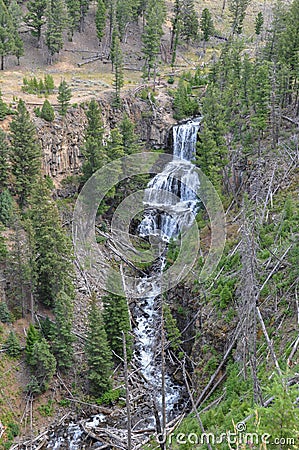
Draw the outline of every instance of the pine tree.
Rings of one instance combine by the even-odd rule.
[[[142,51],[145,57],[145,64],[144,68],[147,78],[150,79],[152,70],[155,69],[155,65],[157,57],[160,51],[161,38],[163,34],[163,24],[165,20],[166,16],[166,12],[164,0],[149,0],[147,6],[145,15],[146,23],[142,36],[142,40],[143,44]]]
[[[233,34],[241,34],[243,29],[243,23],[244,21],[247,8],[249,5],[251,0],[229,0],[228,7],[231,15],[231,19],[232,29]]]
[[[60,107],[59,111],[62,116],[65,116],[69,107],[70,103],[70,100],[72,96],[72,93],[70,88],[65,80],[62,80],[59,86],[57,99],[60,106]]]
[[[32,351],[32,355],[30,363],[35,376],[39,384],[41,391],[45,391],[48,387],[51,380],[56,370],[56,361],[54,355],[50,351],[49,345],[43,337],[41,340],[36,342],[33,347]]]
[[[6,134],[0,128],[0,192],[1,192],[6,188],[8,184],[9,170],[9,149],[8,142],[6,136]]]
[[[68,22],[69,36],[69,40],[72,41],[72,38],[75,30],[79,29],[80,17],[80,0],[66,0],[66,3],[68,15],[68,19],[69,23]]]
[[[110,137],[107,143],[107,152],[108,156],[112,161],[122,157],[124,156],[124,151],[122,135],[117,127],[111,130],[111,132]]]
[[[172,66],[174,65],[176,58],[176,54],[179,36],[180,35],[181,23],[182,19],[181,15],[182,5],[182,0],[175,0],[174,7],[174,11],[173,9],[174,15],[172,21],[171,42],[170,47],[172,55]]]
[[[39,144],[37,143],[36,132],[34,125],[30,119],[30,116],[23,100],[19,100],[17,108],[17,113],[14,117],[10,125],[11,135],[11,145],[10,152],[11,170],[14,177],[14,189],[18,197],[18,203],[23,208],[32,190],[32,186],[40,173],[41,165],[41,149]]]
[[[8,226],[12,216],[13,203],[13,199],[8,189],[4,189],[0,194],[0,221],[1,221],[3,225]]]
[[[122,88],[124,84],[123,67],[123,56],[119,38],[116,35],[114,46],[114,59],[115,75],[114,79],[115,97],[114,102],[116,106],[119,106],[121,102],[120,94],[121,88]]]
[[[64,5],[63,0],[47,0],[46,18],[47,18],[46,42],[49,52],[49,59],[48,57],[49,64],[52,64],[54,55],[59,52],[63,47],[63,31],[66,25],[66,13]]]
[[[122,141],[124,153],[125,155],[129,155],[140,151],[140,146],[138,142],[138,138],[134,131],[135,129],[135,125],[129,118],[127,114],[125,114],[121,122],[120,121],[119,129],[121,133],[122,137]]]
[[[87,127],[85,133],[85,141],[82,149],[82,153],[85,159],[82,166],[83,178],[84,182],[88,180],[92,174],[100,168],[107,162],[108,158],[105,151],[103,144],[103,124],[101,116],[101,111],[97,102],[95,99],[90,101],[87,113],[86,113],[88,121]]]
[[[102,40],[102,39],[104,35],[106,23],[106,19],[107,13],[106,6],[104,0],[97,0],[97,8],[95,20],[97,32],[97,36],[101,44]]]
[[[37,45],[39,48],[41,41],[41,36],[42,28],[45,23],[45,14],[47,6],[47,0],[30,0],[27,4],[28,14],[24,17],[24,21],[31,30],[32,35],[37,38]]]
[[[130,334],[131,329],[127,302],[125,297],[110,294],[103,297],[104,312],[103,313],[105,328],[110,346],[117,356],[123,357],[123,353],[122,332],[124,332],[126,339],[128,360],[130,360],[132,356],[132,338]]]
[[[255,24],[255,33],[258,37],[261,33],[261,32],[264,22],[264,20],[262,12],[259,12],[257,16],[256,15]]]
[[[80,6],[80,18],[79,31],[82,32],[84,31],[84,23],[86,15],[89,9],[90,1],[91,0],[79,0]]]
[[[53,354],[55,355],[57,362],[58,369],[65,370],[71,367],[73,359],[73,350],[72,345],[74,341],[74,337],[72,333],[73,305],[73,299],[68,296],[65,292],[62,291],[56,296],[54,310],[55,322],[52,328],[51,345]]]
[[[54,120],[55,116],[54,108],[52,106],[48,100],[46,99],[43,104],[40,114],[40,117],[49,122],[51,122]]]
[[[36,283],[36,296],[43,304],[49,307],[54,307],[57,296],[62,291],[73,299],[73,257],[71,243],[69,238],[63,229],[56,205],[51,198],[49,191],[45,183],[40,182],[36,187],[32,195],[31,204],[30,217],[33,230],[33,239],[35,247]]]
[[[19,340],[17,336],[14,331],[10,331],[10,332],[7,339],[6,340],[4,345],[7,354],[12,357],[17,357],[19,356],[21,352],[21,348]]]
[[[3,100],[2,97],[2,93],[0,89],[0,121],[1,121],[5,118],[8,113],[8,108],[6,104]]]
[[[133,18],[134,14],[134,1],[130,0],[117,0],[116,5],[116,20],[117,22],[120,39],[122,41],[123,41],[127,27],[130,22]]]
[[[111,380],[112,372],[112,360],[111,351],[109,347],[103,321],[102,315],[96,303],[96,296],[93,292],[91,299],[90,309],[88,317],[88,328],[87,339],[85,349],[87,357],[88,367],[88,377],[90,385],[90,392],[95,396],[100,396],[111,388],[112,384]]]
[[[0,0],[0,48],[1,66],[1,70],[4,70],[4,61],[5,57],[9,55],[14,54],[15,48],[15,28],[12,19],[4,2]]]
[[[13,53],[17,58],[17,65],[20,65],[20,57],[24,55],[24,44],[16,30],[16,32],[14,42],[15,46],[14,53]]]
[[[214,31],[214,26],[211,14],[208,8],[204,8],[202,12],[200,24],[201,30],[203,34],[203,38],[205,42],[209,41],[209,40],[212,35]]]
[[[199,24],[197,15],[195,9],[193,0],[182,0],[182,9],[181,16],[182,20],[180,32],[181,37],[186,40],[187,44],[189,45],[190,40],[194,40],[198,37]]]
[[[26,356],[26,360],[29,365],[33,364],[34,345],[41,340],[40,334],[33,324],[30,324],[28,329],[27,332],[26,341],[25,352]]]

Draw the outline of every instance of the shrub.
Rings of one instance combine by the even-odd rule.
[[[42,108],[40,112],[40,117],[49,122],[52,122],[55,118],[54,108],[51,106],[50,102],[46,99],[43,104]]]

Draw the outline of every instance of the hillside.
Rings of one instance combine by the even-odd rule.
[[[105,0],[96,1],[32,0],[20,2],[0,0],[0,53],[4,66],[0,76],[0,449],[172,449],[299,449],[298,409],[299,243],[298,54],[299,2],[232,0],[223,1]],[[33,19],[27,16],[39,6],[43,10],[40,40],[31,34]]]

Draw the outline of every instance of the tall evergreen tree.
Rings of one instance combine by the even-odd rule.
[[[146,23],[142,37],[143,46],[142,49],[145,59],[145,68],[144,66],[145,73],[148,79],[150,79],[152,70],[155,69],[155,65],[157,57],[160,51],[161,38],[163,34],[163,25],[166,17],[166,13],[165,4],[164,0],[148,0],[148,2],[145,14]]]
[[[201,30],[203,34],[203,38],[205,42],[209,41],[209,40],[212,35],[214,31],[214,26],[211,14],[208,8],[204,8],[202,12],[200,23]]]
[[[17,357],[20,355],[21,351],[20,341],[14,331],[10,331],[10,332],[7,339],[6,340],[4,345],[7,354],[12,357]]]
[[[50,348],[48,342],[43,337],[41,340],[36,342],[33,347],[31,360],[30,364],[37,380],[39,384],[41,391],[45,391],[47,389],[56,369],[56,361],[54,355],[50,352]]]
[[[88,377],[90,385],[90,392],[95,396],[99,396],[101,395],[111,388],[112,384],[111,380],[112,374],[112,358],[111,351],[109,347],[103,321],[102,315],[97,305],[95,292],[93,293],[91,299],[90,309],[88,317],[88,331],[85,349],[87,357],[88,369]]]
[[[8,113],[9,110],[6,104],[3,100],[2,97],[2,93],[0,89],[0,121],[1,121],[5,118]]]
[[[228,4],[229,12],[230,10],[231,20],[232,30],[233,34],[241,34],[243,29],[243,23],[244,21],[247,8],[249,5],[251,0],[229,0]]]
[[[62,291],[73,299],[73,257],[71,243],[69,238],[63,229],[56,205],[52,200],[47,186],[42,182],[36,185],[32,195],[30,215],[33,231],[33,238],[35,246],[36,284],[36,293],[38,300],[47,306],[54,307],[57,296]]]
[[[264,22],[264,20],[262,12],[259,12],[255,19],[255,33],[258,37],[261,33]]]
[[[123,351],[122,332],[125,332],[128,360],[130,360],[132,356],[132,338],[130,334],[130,322],[127,301],[125,297],[110,294],[103,297],[104,312],[103,313],[104,322],[109,344],[111,348],[118,356],[123,357]]]
[[[86,114],[88,121],[87,126],[84,137],[85,141],[82,149],[82,153],[85,159],[82,166],[83,178],[84,182],[88,180],[92,174],[100,168],[106,163],[108,159],[103,144],[103,124],[101,116],[101,111],[97,102],[95,99],[92,99],[89,104],[88,110]]]
[[[116,19],[118,27],[119,34],[121,41],[123,41],[127,27],[130,22],[133,18],[134,14],[134,4],[135,2],[131,0],[117,0],[116,3]]]
[[[114,81],[115,97],[114,101],[116,106],[119,106],[121,102],[120,94],[121,90],[124,84],[123,65],[123,56],[119,37],[117,36],[115,37],[114,50],[114,62],[115,74]]]
[[[6,136],[6,134],[0,128],[0,192],[4,192],[2,191],[7,187],[8,183],[9,171],[9,149],[8,142]]]
[[[80,0],[66,0],[67,11],[68,15],[68,21],[69,39],[71,42],[75,30],[79,29],[80,17]]]
[[[97,36],[99,40],[100,44],[101,43],[104,36],[105,30],[107,13],[106,6],[104,0],[97,0],[97,8],[95,20],[97,32]]]
[[[30,324],[28,330],[27,329],[26,343],[25,350],[26,360],[29,365],[33,364],[33,359],[34,347],[35,343],[39,342],[41,339],[41,337],[38,331],[33,324]]]
[[[17,108],[17,113],[14,117],[10,125],[11,135],[11,143],[10,154],[11,168],[14,179],[14,189],[18,197],[18,203],[23,208],[32,190],[33,185],[40,173],[41,167],[41,148],[37,141],[36,132],[34,125],[30,119],[30,115],[26,108],[25,104],[23,100],[19,100]]]
[[[55,299],[54,313],[55,317],[55,322],[52,328],[51,345],[53,354],[55,355],[57,362],[57,366],[62,370],[66,370],[71,367],[73,359],[73,350],[72,345],[74,341],[74,336],[72,333],[73,305],[73,299],[63,291],[58,293]]]
[[[12,18],[3,0],[0,0],[0,50],[1,66],[1,70],[4,70],[4,61],[5,57],[9,55],[14,54],[15,50],[15,29]]]
[[[182,0],[182,13],[181,11],[182,22],[180,32],[181,37],[186,40],[188,45],[191,40],[195,40],[197,38],[199,29],[199,23],[197,15],[195,9],[193,0]]]
[[[121,133],[122,137],[124,154],[128,155],[139,152],[140,150],[140,146],[138,142],[138,138],[135,132],[135,125],[129,118],[127,114],[125,114],[121,122],[120,121],[119,129]]]
[[[32,35],[37,38],[37,47],[40,47],[41,41],[41,36],[42,28],[45,23],[45,14],[47,6],[47,0],[30,0],[27,4],[28,13],[25,15],[24,20],[27,25],[31,30]]]
[[[181,23],[182,19],[181,15],[182,5],[182,0],[175,0],[173,12],[172,25],[171,38],[171,42],[170,47],[172,55],[172,65],[174,65],[176,58],[176,54],[179,36],[180,35]]]
[[[58,90],[58,94],[57,98],[59,105],[59,111],[62,116],[65,116],[69,107],[71,98],[72,97],[72,93],[70,88],[65,80],[62,80],[60,84]]]
[[[47,0],[46,16],[47,20],[46,40],[46,44],[48,48],[49,52],[49,56],[48,60],[50,64],[52,64],[54,55],[60,52],[63,47],[63,32],[66,26],[66,15],[65,6],[63,0]]]

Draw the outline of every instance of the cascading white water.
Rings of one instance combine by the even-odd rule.
[[[195,214],[198,210],[199,204],[196,193],[199,186],[199,178],[194,166],[191,162],[195,154],[197,135],[201,119],[195,119],[173,128],[173,161],[167,164],[162,173],[155,176],[149,183],[144,195],[145,215],[139,226],[139,236],[146,237],[159,236],[165,243],[178,236],[183,227],[188,227],[193,223]],[[162,386],[160,328],[161,318],[160,303],[161,285],[157,276],[153,282],[151,292],[141,302],[140,306],[143,312],[142,316],[138,319],[138,324],[135,330],[135,334],[137,341],[136,345],[139,363],[145,377],[148,381],[149,387],[156,397],[157,403],[161,405],[162,399],[161,384]],[[166,373],[165,382],[166,409],[169,413],[178,401],[180,396],[180,389],[172,380],[170,376]],[[142,279],[139,285],[139,290],[142,294],[143,286],[148,287],[148,279]],[[160,267],[160,277],[162,280],[165,258],[161,256]]]
[[[173,128],[173,161],[166,165],[162,173],[155,176],[148,185],[144,198],[145,215],[139,227],[139,236],[146,237],[157,236],[165,242],[178,236],[182,228],[191,225],[199,205],[196,194],[199,183],[198,175],[191,161],[194,156],[200,119],[194,119]],[[141,300],[138,306],[142,312],[136,318],[137,325],[135,329],[136,343],[136,358],[143,373],[149,384],[148,388],[151,394],[156,400],[158,407],[162,402],[161,387],[162,383],[161,364],[161,338],[160,333],[161,313],[159,309],[160,305],[161,285],[157,276],[153,282],[149,276],[141,280],[138,287],[140,293],[147,292],[146,296]],[[70,423],[67,428],[63,428],[63,435],[54,432],[47,447],[49,449],[57,450],[61,449],[76,450],[82,449],[83,431],[79,424]],[[166,373],[165,380],[165,391],[166,409],[168,413],[175,412],[175,406],[179,400],[182,391],[173,381],[170,375]],[[90,422],[85,423],[86,428],[92,428],[104,419],[98,415],[90,419]],[[161,257],[159,271],[162,279],[165,262],[165,257]],[[153,422],[153,417],[146,417],[145,422]],[[144,426],[140,420],[138,428]],[[149,284],[151,288],[149,293]]]
[[[195,153],[197,134],[201,120],[198,118],[177,126],[173,127],[173,161],[166,165],[162,173],[156,175],[150,182],[145,192],[145,196],[144,201],[146,212],[142,221],[139,226],[139,233],[141,237],[157,236],[158,235],[166,242],[173,238],[177,237],[182,227],[191,225],[194,219],[194,215],[198,208],[198,201],[196,193],[199,186],[199,182],[198,175],[192,162]]]

